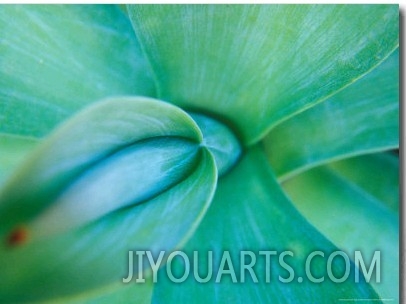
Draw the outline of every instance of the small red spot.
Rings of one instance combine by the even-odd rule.
[[[17,227],[19,228],[14,229],[9,235],[7,239],[7,244],[10,246],[17,246],[22,244],[26,242],[28,238],[28,233],[26,229],[22,227]]]

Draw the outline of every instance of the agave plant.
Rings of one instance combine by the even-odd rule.
[[[398,56],[398,5],[158,5],[104,6],[1,5],[0,14],[0,302],[127,303],[325,303],[356,301],[399,301],[398,211],[399,207],[398,156],[399,137]],[[380,252],[380,267],[374,275],[361,271],[353,252],[358,251],[371,265],[374,252]],[[188,268],[187,261],[199,261],[191,266],[200,275],[181,278]],[[156,264],[149,263],[139,252],[149,252]],[[126,280],[129,271],[134,273],[134,280]],[[335,275],[326,277],[326,266]]]

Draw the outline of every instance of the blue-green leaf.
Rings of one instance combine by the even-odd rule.
[[[215,189],[217,173],[213,157],[204,147],[195,169],[183,180],[166,191],[144,203],[118,210],[86,225],[66,232],[10,248],[5,246],[0,246],[0,282],[0,302],[26,302],[44,300],[52,302],[59,300],[67,301],[73,298],[87,298],[95,295],[108,293],[123,288],[123,278],[126,278],[128,271],[128,251],[133,250],[150,250],[155,253],[162,250],[168,253],[184,244],[198,226],[210,203]],[[136,260],[134,266],[134,274],[143,271],[147,273],[151,270],[147,264],[141,271]],[[105,188],[97,191],[107,191]]]
[[[183,249],[189,256],[189,261],[193,262],[193,251],[199,252],[198,269],[200,276],[204,277],[208,272],[208,252],[213,251],[212,277],[207,283],[199,283],[193,278],[196,267],[192,266],[187,280],[182,283],[169,282],[165,267],[161,269],[154,290],[153,303],[240,303],[248,301],[254,303],[334,303],[344,299],[372,299],[377,302],[378,297],[370,286],[363,281],[355,283],[352,264],[350,277],[342,283],[334,283],[327,277],[326,260],[329,254],[337,249],[300,215],[285,196],[268,165],[264,154],[257,148],[252,148],[246,154],[235,168],[219,180],[215,196],[208,212],[196,232]],[[292,251],[294,257],[285,260],[295,271],[294,279],[288,283],[283,283],[278,279],[278,275],[286,278],[290,275],[278,262],[278,257],[271,257],[271,264],[266,266],[264,257],[259,255],[259,250],[268,251],[276,251],[278,255],[285,251]],[[257,259],[254,267],[258,282],[254,282],[250,274],[246,273],[245,282],[241,283],[240,268],[241,270],[240,251],[253,251]],[[214,282],[218,274],[221,256],[225,250],[229,251],[236,274],[237,283],[233,283],[230,275],[224,275],[219,283]],[[315,277],[325,276],[325,281],[321,283],[312,283],[305,275],[305,260],[312,251],[323,251],[326,258],[314,259],[311,264],[311,272]],[[182,276],[184,269],[183,262],[177,263],[175,259],[171,267],[178,277]],[[344,273],[341,263],[333,263],[333,271],[336,275]],[[270,280],[266,283],[266,271],[267,267],[270,272]],[[299,282],[299,276],[304,280]],[[230,269],[229,264],[225,269]]]
[[[186,108],[214,113],[230,123],[237,131],[245,144],[253,143],[262,137],[271,128],[283,120],[314,105],[358,79],[387,57],[398,46],[398,5],[135,5],[128,8],[133,26],[153,69],[159,97]]]
[[[284,182],[284,188],[302,214],[322,233],[341,249],[350,253],[358,249],[369,263],[376,250],[380,252],[379,265],[381,276],[381,281],[372,280],[371,284],[382,298],[399,303],[399,224],[398,215],[372,194],[336,173],[327,166],[323,166],[312,169]],[[364,184],[371,180],[369,173],[364,176]],[[397,185],[393,185],[389,188],[399,187]],[[357,165],[352,169],[357,171]],[[385,170],[379,174],[385,175]],[[375,275],[379,272],[375,268]],[[358,161],[354,158],[353,162]]]
[[[201,133],[194,121],[184,112],[176,107],[158,100],[138,97],[123,97],[109,99],[94,105],[81,112],[65,123],[46,139],[14,174],[0,192],[0,205],[1,233],[24,224],[35,235],[48,234],[78,226],[113,210],[149,199],[177,183],[188,175],[195,165],[199,154],[199,144],[202,139]]]
[[[271,164],[280,178],[285,179],[299,172],[322,163],[355,155],[394,148],[399,146],[399,52],[395,51],[387,60],[363,78],[322,103],[288,120],[274,128],[265,138],[265,147]]]
[[[377,153],[359,156],[329,163],[328,167],[372,195],[396,213],[399,213],[399,191],[400,187],[399,174],[399,158],[392,153],[388,152],[386,153]]]
[[[158,100],[139,97],[109,99],[93,105],[77,114],[47,137],[26,160],[0,192],[1,245],[0,250],[0,302],[59,301],[88,301],[109,300],[134,291],[121,283],[126,273],[128,251],[134,247],[170,251],[184,243],[197,226],[211,201],[217,178],[217,172],[213,156],[206,147],[201,146],[202,134],[193,119],[179,108]],[[150,268],[138,269],[136,263],[135,272],[148,272]],[[141,288],[143,293],[148,292],[149,287]],[[10,228],[17,227],[10,235]]]
[[[40,137],[50,132],[55,126],[81,108],[101,98],[118,95],[154,95],[154,85],[151,79],[148,65],[141,53],[140,47],[128,19],[118,7],[107,5],[2,5],[0,12],[0,133],[6,133]]]
[[[235,165],[239,158],[242,152],[242,149],[238,140],[233,132],[224,124],[206,115],[194,113],[189,113],[200,129],[203,136],[203,140],[202,144],[210,150],[215,160],[219,176],[223,175]]]

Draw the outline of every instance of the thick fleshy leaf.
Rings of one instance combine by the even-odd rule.
[[[392,153],[378,153],[374,154],[364,155],[358,157],[350,158],[328,164],[328,167],[366,191],[372,195],[384,204],[397,213],[399,212],[399,190],[400,186],[399,179],[399,158]]]
[[[399,52],[395,51],[387,60],[363,78],[322,103],[280,124],[269,133],[264,140],[267,153],[272,166],[281,179],[285,179],[294,174],[319,164],[349,156],[394,148],[399,146]]]
[[[71,296],[85,296],[89,291],[92,295],[98,292],[103,293],[123,287],[123,278],[127,278],[128,268],[128,250],[150,250],[155,253],[162,250],[168,253],[184,243],[196,228],[207,209],[214,192],[217,174],[214,159],[204,147],[198,165],[188,178],[146,203],[123,209],[102,218],[86,226],[62,235],[12,248],[0,248],[0,302],[21,302],[60,299],[67,299]],[[134,274],[139,273],[138,262],[134,260]],[[148,264],[142,269],[148,273]]]
[[[216,120],[205,115],[194,113],[189,113],[200,129],[203,136],[203,140],[202,144],[210,150],[215,160],[219,176],[224,174],[234,166],[241,154],[242,149],[238,140],[233,132],[225,125]]]
[[[147,63],[141,53],[140,47],[128,19],[118,7],[105,5],[2,5],[0,12],[0,133],[6,133],[33,136],[43,136],[71,114],[88,104],[105,97],[119,95],[140,95],[153,96],[155,90],[150,75]]]
[[[70,119],[45,140],[9,180],[0,193],[0,231],[4,232],[16,226],[28,225],[31,230],[39,230],[48,233],[53,231],[50,226],[56,231],[78,225],[116,209],[132,203],[141,202],[165,190],[185,177],[195,167],[202,135],[194,121],[181,109],[158,100],[138,97],[124,97],[109,99],[93,105]],[[51,209],[44,210],[52,204]]]
[[[151,63],[156,81],[158,97],[186,108],[211,112],[229,122],[237,130],[245,144],[253,143],[279,122],[321,101],[359,78],[387,57],[398,46],[398,5],[198,5],[135,5],[128,8],[134,29]]]
[[[10,135],[6,134],[0,134],[0,188],[13,171],[36,146],[39,141],[34,138],[15,136]]]
[[[399,221],[397,215],[375,197],[355,184],[332,171],[326,166],[312,169],[288,180],[283,186],[301,213],[322,233],[341,249],[351,253],[355,250],[360,250],[364,258],[369,262],[376,251],[380,251],[380,264],[381,282],[372,279],[371,284],[382,298],[399,303]],[[371,180],[369,175],[363,175],[366,179],[364,183]],[[385,175],[385,170],[379,174]],[[352,169],[357,170],[357,165]],[[377,271],[375,268],[375,276]]]
[[[101,217],[120,208],[145,202],[186,178],[197,164],[199,153],[199,146],[184,140],[174,139],[156,139],[135,144],[118,152],[93,166],[78,176],[55,198],[51,194],[49,198],[52,203],[46,210],[42,210],[25,228],[29,231],[30,239],[47,236],[74,228]],[[30,196],[28,203],[36,200]]]
[[[153,301],[159,303],[239,303],[248,301],[254,303],[334,303],[344,299],[377,299],[378,297],[370,286],[363,281],[358,283],[354,282],[353,265],[348,280],[341,283],[332,283],[326,273],[326,260],[330,253],[337,249],[306,221],[296,210],[285,196],[268,165],[264,154],[257,148],[253,148],[244,156],[239,164],[219,181],[215,196],[208,212],[196,232],[183,249],[189,256],[189,260],[193,261],[193,250],[198,252],[198,268],[191,266],[189,278],[183,283],[170,282],[164,267],[160,272],[154,290]],[[279,282],[278,275],[286,279],[291,275],[278,262],[278,257],[271,257],[270,265],[265,265],[265,258],[258,255],[260,250],[276,251],[278,256],[285,251],[291,251],[294,256],[285,260],[295,272],[293,281],[286,283]],[[259,283],[254,283],[251,275],[247,271],[244,284],[240,282],[240,251],[253,251],[256,256],[256,263],[252,271],[256,274]],[[218,273],[221,256],[225,250],[229,251],[236,274],[237,283],[233,283],[230,275],[224,274],[219,283],[215,283]],[[316,277],[325,276],[325,281],[321,283],[312,283],[305,275],[305,259],[312,251],[324,251],[325,258],[315,259],[311,262],[310,271]],[[202,278],[208,273],[208,251],[213,251],[212,279],[205,283],[198,283],[194,278],[194,271],[197,270]],[[175,259],[171,265],[177,279],[184,273],[184,264]],[[333,272],[337,275],[343,273],[342,265],[338,262],[333,264]],[[266,269],[270,270],[269,283],[266,282]],[[231,269],[229,262],[225,267],[226,271]]]

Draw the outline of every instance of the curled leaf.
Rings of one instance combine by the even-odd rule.
[[[216,162],[219,176],[221,176],[233,167],[239,158],[242,152],[242,149],[238,140],[232,131],[224,124],[206,115],[195,113],[189,113],[195,122],[197,123],[203,134],[203,140],[202,144],[210,150]]]
[[[77,229],[8,250],[0,247],[0,302],[4,303],[44,301],[68,300],[73,297],[86,297],[90,295],[109,293],[124,287],[123,280],[128,275],[128,250],[151,250],[154,254],[163,250],[168,254],[185,243],[197,227],[210,204],[215,189],[217,174],[213,156],[204,148],[196,169],[185,180],[145,203],[119,210]],[[149,263],[142,268],[138,269],[138,261],[134,261],[134,277],[140,272],[148,273],[150,269]]]
[[[33,235],[50,234],[68,229],[80,225],[126,205],[142,202],[158,194],[186,177],[196,164],[202,135],[196,124],[186,113],[172,105],[156,100],[138,97],[124,98],[110,99],[92,106],[78,114],[58,129],[38,147],[0,192],[0,204],[1,232],[7,231],[14,227],[27,226]]]
[[[184,243],[196,228],[211,201],[217,181],[217,171],[215,161],[209,149],[202,144],[202,134],[193,119],[179,108],[161,101],[142,97],[107,99],[77,114],[42,142],[4,187],[0,195],[0,218],[3,243],[0,247],[0,282],[0,302],[21,302],[47,300],[52,302],[59,299],[91,298],[102,293],[120,294],[127,269],[126,252],[134,248],[169,252]],[[134,272],[148,273],[151,269],[146,265],[142,270],[135,261]]]

